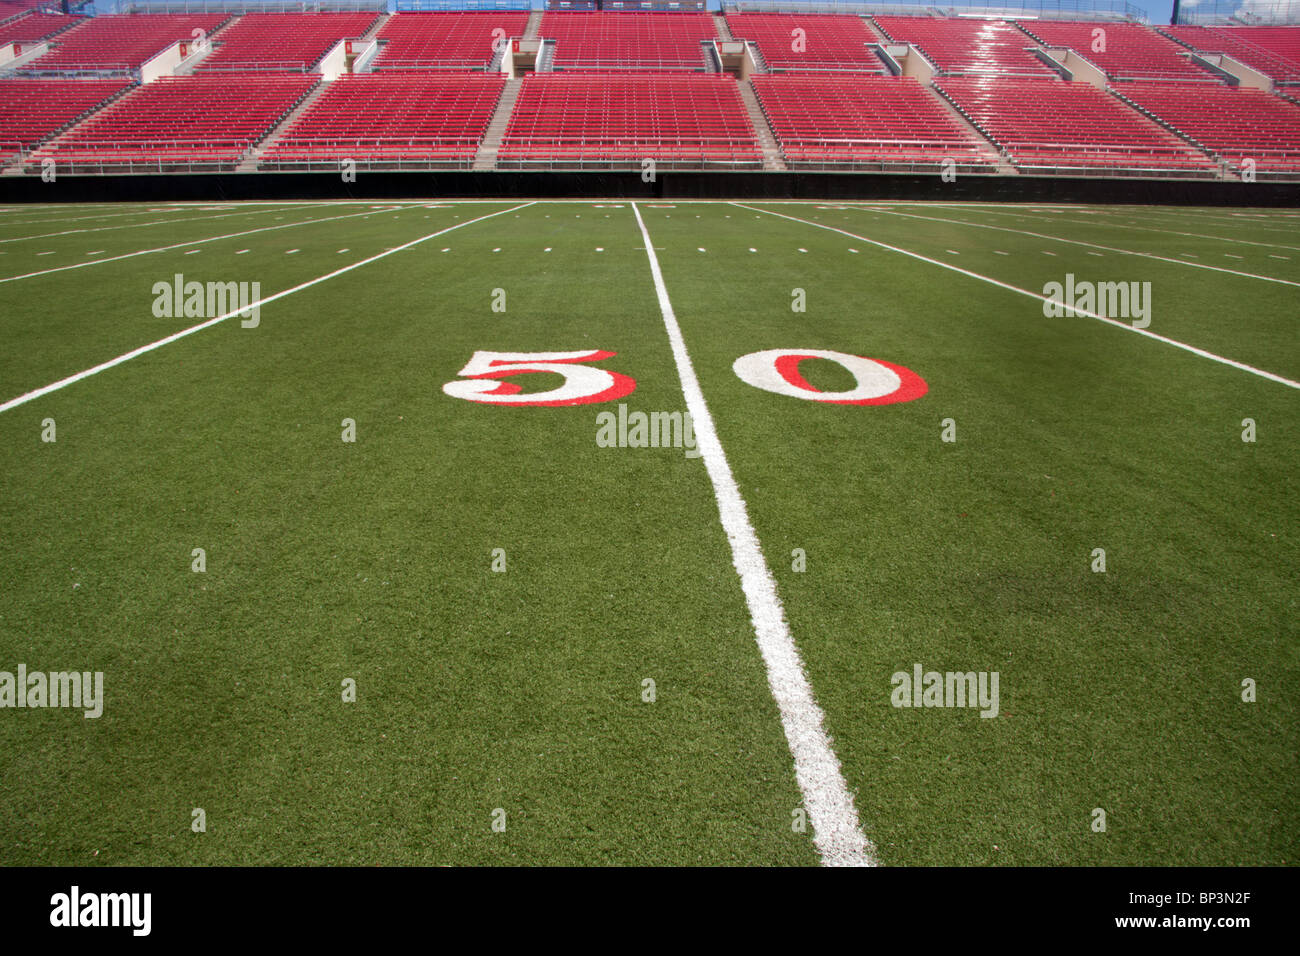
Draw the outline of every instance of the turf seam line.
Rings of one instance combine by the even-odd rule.
[[[1052,218],[1026,213],[1021,218],[1029,217],[1036,222],[1051,224],[1056,223],[1085,226],[1098,226],[1111,229],[1115,228],[1157,233],[1182,237],[1204,239],[1235,244],[1279,248],[1300,251],[1300,247],[1220,236],[1192,233],[1158,228],[1151,226],[1136,226],[1123,223]],[[982,215],[1014,216],[1014,213],[991,210],[981,210]],[[954,208],[948,205],[944,210]]]
[[[759,210],[767,214],[813,227],[835,232],[917,260],[949,270],[1046,303],[1055,303],[1046,296],[951,264],[834,227],[767,210]],[[1293,388],[1300,389],[1300,383],[1276,374],[1149,331],[1078,307],[1072,307],[1075,313],[1154,340],[1162,342],[1204,358],[1238,369]],[[753,209],[740,203],[730,203],[741,208]]]
[[[54,233],[37,235],[5,238],[0,239],[0,243],[10,243],[48,238],[53,238],[102,232],[156,226],[167,226],[189,222],[206,222],[230,217],[261,215],[277,211],[277,208],[248,211],[224,212],[218,215],[201,216],[179,219],[155,220],[148,222],[66,230]],[[329,206],[331,203],[317,203],[318,207]]]
[[[1250,273],[1199,263],[1193,263],[1149,253],[1102,245],[1085,241],[1015,229],[1009,227],[958,220],[954,220],[886,210],[881,210],[885,215],[1007,232],[1014,234],[1069,244],[1194,268],[1223,273],[1239,277],[1299,287],[1300,282],[1281,278]]]
[[[510,209],[506,209],[457,224],[419,238],[402,245],[332,271],[328,273],[180,331],[149,344],[137,348],[98,365],[19,396],[0,405],[1,413],[108,369],[251,310],[314,286],[459,228],[534,205],[530,202]]]
[[[861,831],[855,804],[824,728],[824,715],[814,696],[787,621],[776,586],[747,513],[747,507],[730,468],[679,327],[652,242],[636,202],[631,205],[644,241],[657,297],[697,441],[713,489],[766,670],[769,686],[778,706],[783,727],[794,760],[796,777],[814,833],[813,841],[825,866],[876,866],[874,847]]]
[[[83,262],[21,275],[0,278],[0,284],[47,275],[69,270],[100,265],[144,255],[175,250],[191,246],[237,238],[263,232],[371,215],[379,211],[375,210],[313,220],[308,220],[263,227],[242,232],[189,241],[168,246],[142,250],[90,262]]]

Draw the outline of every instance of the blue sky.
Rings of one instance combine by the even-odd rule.
[[[1172,13],[1172,0],[1130,0],[1134,5],[1145,9],[1150,22],[1168,24]]]
[[[1153,23],[1169,23],[1172,10],[1172,0],[1131,0],[1135,5],[1145,9],[1149,20]]]

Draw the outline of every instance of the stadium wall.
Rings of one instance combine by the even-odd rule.
[[[0,203],[198,200],[518,198],[767,199],[1046,202],[1260,206],[1300,206],[1300,183],[1187,180],[1121,179],[966,175],[945,183],[936,175],[912,175],[800,172],[660,172],[654,182],[643,182],[638,172],[572,172],[434,171],[430,172],[370,172],[347,184],[338,173],[201,174],[96,176],[59,176],[55,182],[43,184],[37,176],[0,177]]]

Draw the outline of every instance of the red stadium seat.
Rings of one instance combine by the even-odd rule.
[[[949,158],[960,166],[986,166],[992,161],[978,140],[935,95],[913,79],[865,75],[788,74],[754,76],[752,81],[788,164],[793,168],[834,166],[882,168],[895,167],[937,167]]]
[[[1140,108],[1172,126],[1224,159],[1238,172],[1244,159],[1253,159],[1257,172],[1271,174],[1300,172],[1300,106],[1278,96],[1258,90],[1181,84],[1128,83],[1117,87],[1117,91]]]
[[[602,74],[558,73],[526,76],[498,157],[503,166],[634,166],[648,158],[665,167],[685,165],[760,168],[762,157],[733,77],[720,74]]]
[[[1123,103],[1119,98],[1085,83],[1050,80],[948,77],[937,80],[936,85],[982,131],[1003,148],[1018,169],[1035,172],[1179,173],[1189,175],[1212,175],[1216,165],[1201,152]]]
[[[704,62],[700,41],[717,39],[716,30],[711,16],[700,13],[548,12],[542,18],[540,32],[542,38],[556,40],[555,65],[558,70],[589,69],[638,70],[703,70]]]
[[[1181,25],[1160,28],[1163,32],[1194,50],[1204,53],[1225,54],[1267,75],[1280,84],[1300,84],[1300,28],[1288,26],[1217,26],[1213,27]]]
[[[926,17],[876,16],[874,20],[887,35],[897,41],[914,44],[937,69],[946,74],[975,75],[1006,75],[1052,76],[1056,73],[1026,48],[1039,47],[1037,42],[1013,24],[1003,20],[945,19]]]
[[[0,44],[15,42],[27,43],[51,37],[65,30],[84,22],[83,18],[37,12],[31,12],[9,21],[0,24]]]
[[[204,72],[218,70],[247,71],[251,70],[308,71],[340,40],[359,38],[373,26],[377,16],[372,13],[323,13],[311,14],[249,13],[221,32],[214,44],[216,49],[196,65],[196,70]]]
[[[33,166],[48,155],[61,164],[97,169],[158,170],[199,167],[215,169],[231,169],[245,157],[256,142],[279,124],[320,78],[300,73],[296,74],[222,74],[167,77],[139,87],[36,151],[28,160]]]
[[[860,17],[748,13],[727,15],[727,22],[734,37],[755,42],[768,69],[773,71],[848,70],[884,73],[884,64],[868,44],[880,42]]]
[[[486,68],[493,59],[496,37],[513,38],[525,33],[529,14],[523,11],[495,12],[404,13],[392,16],[377,35],[383,45],[374,65],[375,71],[441,69],[465,70]]]
[[[468,166],[472,161],[506,82],[502,74],[444,72],[375,74],[339,77],[263,156],[263,166],[337,169],[341,160],[351,159],[361,168],[389,166]]]
[[[105,71],[128,72],[136,69],[175,42],[193,39],[195,29],[210,34],[230,16],[224,13],[202,14],[100,16],[86,19],[78,25],[54,38],[50,51],[23,67],[26,71]]]
[[[1125,22],[1087,22],[1037,20],[1022,22],[1025,30],[1049,46],[1070,48],[1106,73],[1111,79],[1184,79],[1213,81],[1215,77],[1190,62],[1182,47],[1144,25]]]
[[[121,79],[66,79],[52,80],[21,78],[0,80],[0,161],[11,161],[19,148],[28,149],[84,116],[107,99],[128,87]]]

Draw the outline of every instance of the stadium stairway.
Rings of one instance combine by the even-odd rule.
[[[27,155],[44,145],[55,141],[64,133],[76,127],[80,122],[102,109],[114,103],[135,89],[136,85],[127,85],[97,105],[93,110],[89,110],[81,115],[74,118],[49,134],[0,169],[0,176],[27,176],[25,165],[27,161]]]
[[[507,79],[501,96],[474,159],[472,170],[490,170],[495,168],[498,152],[505,135],[517,100],[523,84],[523,78],[518,77]]]
[[[935,87],[929,86],[927,91],[942,104],[943,108],[980,141],[983,151],[995,165],[996,174],[1019,175],[1019,171],[1006,159],[1000,147],[971,122],[970,118],[959,109]]]
[[[359,38],[363,40],[371,40],[376,38],[380,32],[390,19],[390,15],[385,13],[376,17],[369,29]]]
[[[708,73],[717,73],[722,72],[721,68],[713,41],[700,40],[701,57],[704,64],[704,71]]]
[[[738,83],[738,88],[762,153],[764,170],[787,170],[786,164],[768,120],[760,105],[751,83],[747,80]]]
[[[236,173],[256,172],[261,158],[269,148],[275,144],[302,114],[306,112],[328,87],[328,83],[318,82],[288,115],[265,137],[251,150],[249,154],[235,169]]]
[[[1241,177],[1224,162],[1213,149],[1159,114],[1148,109],[1140,103],[1125,95],[1123,91],[1115,87],[1108,87],[1106,93],[1115,97],[1129,107],[1205,154],[1209,158],[1220,163],[1220,174],[1225,180],[1240,181]]]
[[[524,29],[524,40],[537,40],[537,31],[542,28],[542,10],[535,10],[528,15],[528,24]]]
[[[713,15],[713,19],[717,36],[719,39],[732,39],[734,38],[726,21],[724,16],[720,15]]]

